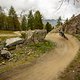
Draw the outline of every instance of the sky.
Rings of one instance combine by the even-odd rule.
[[[29,10],[33,10],[35,12],[37,10],[39,10],[41,13],[43,17],[43,18],[50,19],[57,19],[60,15],[63,19],[70,18],[73,14],[77,14],[76,15],[80,13],[80,3],[77,3],[74,5],[72,0],[70,0],[69,4],[67,1],[67,0],[62,4],[61,8],[60,6],[61,3],[60,0],[0,0],[0,4],[5,10],[6,13],[8,8],[9,10],[10,6],[13,6],[17,12],[18,15],[19,13],[20,15],[21,11],[25,11],[26,14],[27,12],[28,14]],[[59,7],[60,7],[60,9],[58,9]]]

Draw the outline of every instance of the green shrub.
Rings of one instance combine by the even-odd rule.
[[[28,35],[24,32],[21,33],[21,38],[24,38],[24,40],[27,36]]]

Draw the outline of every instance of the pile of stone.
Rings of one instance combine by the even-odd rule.
[[[5,46],[4,47],[6,48],[0,48],[0,56],[4,58],[5,59],[10,59],[11,58],[11,54],[9,50],[16,49],[16,46],[26,44],[37,43],[41,41],[44,41],[46,36],[47,32],[46,30],[30,30],[25,32],[26,36],[25,39],[19,37],[7,39],[5,42]]]
[[[12,55],[9,50],[16,49],[16,46],[23,43],[24,41],[24,39],[17,37],[16,38],[12,38],[8,39],[5,41],[5,45],[4,46],[0,46],[0,56],[4,59],[10,59]]]

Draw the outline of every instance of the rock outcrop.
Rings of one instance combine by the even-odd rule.
[[[71,18],[69,21],[65,22],[62,28],[64,31],[65,32],[69,33],[70,34],[80,34],[80,14],[76,16]]]
[[[45,30],[30,30],[26,32],[27,38],[26,36],[25,43],[25,44],[30,43],[37,43],[41,41],[45,41],[44,40],[47,33],[47,31]]]
[[[46,37],[47,31],[45,30],[29,30],[25,32],[25,38],[24,39],[19,37],[7,39],[5,42],[5,46],[3,46],[9,49],[7,50],[11,50],[16,49],[16,46],[22,44],[23,46],[23,43],[26,44],[38,43],[39,42],[44,41],[45,37]],[[2,49],[2,48],[1,47],[1,49]]]

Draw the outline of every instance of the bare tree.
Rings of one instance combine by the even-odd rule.
[[[60,2],[60,6],[58,7],[58,11],[59,10],[65,1],[69,2],[68,3],[72,0],[62,0],[58,1]],[[73,0],[73,4],[75,5],[77,1],[78,4],[80,1],[80,0]]]

